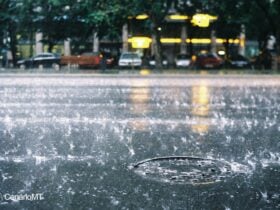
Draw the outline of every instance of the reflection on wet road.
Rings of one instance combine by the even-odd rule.
[[[115,76],[85,77],[77,75],[61,77],[36,76],[0,77],[0,209],[161,209],[280,209],[280,134],[280,77],[265,76],[181,76],[121,77]],[[26,200],[6,199],[6,195],[22,195],[42,192],[44,200]],[[142,161],[150,159],[135,169],[131,166]],[[187,159],[182,157],[196,157],[200,159]]]

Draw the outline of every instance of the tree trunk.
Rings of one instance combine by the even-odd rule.
[[[211,53],[216,53],[217,51],[216,35],[216,31],[212,29],[211,32],[211,51],[210,49]]]
[[[68,38],[64,40],[64,55],[67,56],[71,55],[71,40],[72,39]]]
[[[29,56],[30,58],[33,54],[33,50],[34,52],[33,48],[33,44],[34,34],[33,30],[30,30],[29,37],[30,44],[29,49]]]
[[[53,41],[49,41],[48,46],[48,52],[50,52],[50,54],[53,50],[54,45],[55,45]]]
[[[280,31],[278,28],[276,36],[276,43],[275,50],[277,58],[276,67],[277,71],[278,70],[280,66],[279,67],[280,63],[280,55],[279,57],[280,53]]]
[[[162,67],[162,51],[160,39],[161,38],[160,33],[157,26],[155,25],[153,28],[152,32],[153,40],[153,46],[155,59],[156,65],[156,69],[162,69],[163,65]]]
[[[12,25],[14,24],[10,24],[9,27],[10,44],[10,48],[12,56],[12,62],[13,66],[16,66],[16,60],[17,46],[16,31],[14,30],[16,27]]]
[[[43,45],[42,41],[43,37],[43,33],[39,32],[36,32],[35,37],[35,51],[36,55],[37,55],[43,52]]]
[[[128,24],[124,24],[122,28],[122,41],[123,45],[122,46],[122,50],[123,52],[127,52],[128,50]]]
[[[246,37],[245,33],[246,35],[245,30],[245,25],[242,24],[241,29],[241,31],[239,37],[239,41],[238,54],[243,55],[241,56],[245,56],[245,45]]]
[[[229,38],[226,38],[226,42],[224,43],[225,49],[225,58],[227,59],[229,56]]]
[[[99,52],[99,38],[97,32],[96,33],[93,29],[93,52]]]
[[[187,37],[187,26],[184,22],[181,28],[181,37],[180,52],[182,54],[187,54],[187,45],[186,41]]]

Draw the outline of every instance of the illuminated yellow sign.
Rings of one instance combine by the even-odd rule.
[[[161,43],[164,43],[169,44],[167,43],[171,44],[176,43],[181,43],[181,39],[179,38],[162,38],[160,39]]]
[[[187,20],[189,17],[185,15],[173,14],[175,15],[171,15],[168,17],[172,20]]]
[[[132,48],[139,48],[143,49],[145,48],[149,48],[150,44],[152,41],[152,39],[148,37],[133,37],[129,39],[128,42],[130,42],[132,44]]]
[[[208,27],[210,23],[210,21],[217,20],[217,16],[212,16],[208,14],[195,14],[192,18],[191,22],[195,25],[201,27]]]
[[[196,44],[210,44],[211,43],[211,39],[207,39],[201,38],[202,39],[194,38],[190,40],[191,43]],[[188,43],[188,40],[187,41]]]
[[[186,39],[187,44],[188,43],[199,44],[209,44],[211,43],[211,39],[205,38],[194,38],[192,39]],[[183,41],[179,38],[161,38],[161,43],[169,44],[180,43]],[[225,39],[217,38],[215,43],[222,44],[228,41]],[[229,39],[228,42],[232,44],[239,44],[239,39]]]
[[[129,39],[128,42],[131,43],[133,48],[149,48],[150,45],[152,41],[152,39],[148,37],[133,37]],[[186,43],[201,44],[209,44],[211,43],[211,39],[205,38],[195,38],[189,39],[190,38],[186,39]],[[178,44],[182,42],[181,38],[161,38],[160,41],[165,44]],[[227,42],[231,44],[239,44],[241,40],[237,39],[228,39],[228,40],[220,38],[217,38],[216,41],[217,44],[222,44]]]
[[[138,20],[144,20],[148,18],[149,16],[146,14],[139,14],[141,15],[137,15],[136,18]]]

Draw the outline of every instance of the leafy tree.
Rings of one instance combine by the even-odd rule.
[[[20,18],[18,15],[19,11],[19,7],[20,5],[18,1],[14,0],[1,0],[0,9],[0,36],[1,42],[0,46],[1,48],[10,49],[12,54],[12,61],[15,65],[16,59],[17,45],[17,41],[16,37]],[[5,44],[4,42],[5,39]]]
[[[174,2],[171,0],[154,0],[140,1],[137,0],[133,1],[134,8],[133,6],[132,14],[135,16],[139,14],[146,14],[149,16],[150,26],[150,30],[155,42],[154,45],[155,54],[156,66],[158,69],[162,68],[162,49],[160,40],[161,36],[161,32],[160,28],[161,28],[165,21],[165,18],[169,11],[169,10]]]
[[[121,25],[127,16],[127,3],[130,1],[112,0],[83,1],[81,0],[47,0],[49,1],[41,0],[38,2],[37,11],[36,26],[37,30],[43,32],[45,38],[44,40],[49,46],[49,51],[51,51],[54,44],[67,38],[71,38],[74,43],[86,43],[93,34],[93,32],[97,33],[100,38],[107,36],[113,38],[120,34]]]
[[[257,36],[258,40],[261,42],[260,47],[263,48],[265,44],[265,40],[267,39],[267,36],[271,34],[275,36],[278,42],[277,43],[278,49],[279,51],[280,31],[280,2],[276,0],[257,0],[253,2],[255,3],[251,3],[249,14],[247,14],[251,24],[249,25],[248,25],[250,36]]]
[[[35,1],[29,0],[0,0],[0,48],[4,47],[4,40],[6,40],[6,48],[10,48],[14,59],[16,57],[17,33],[26,39],[33,40],[35,32],[40,31],[44,33],[44,42],[49,45],[49,52],[55,43],[70,38],[78,44],[87,42],[92,35],[94,30],[100,38],[104,37],[116,40],[120,38],[122,25],[126,22],[129,15],[134,16],[145,13],[150,17],[147,23],[149,32],[155,39],[155,55],[157,67],[161,67],[161,45],[160,41],[161,33],[160,29],[165,22],[165,17],[170,12],[170,8],[175,8],[177,12],[191,16],[198,12],[214,14],[219,16],[218,20],[214,25],[218,35],[225,38],[237,36],[240,30],[241,24],[245,24],[247,37],[264,42],[268,34],[272,34],[277,38],[279,47],[280,33],[280,1],[276,0],[258,0],[254,1],[248,0],[150,0],[143,1],[135,0],[98,0],[94,1],[84,0],[39,0]]]

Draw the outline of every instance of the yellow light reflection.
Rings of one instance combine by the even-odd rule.
[[[195,120],[195,124],[192,125],[192,131],[196,133],[200,133],[200,134],[208,132],[209,128],[209,121],[208,117],[209,111],[209,107],[210,95],[209,90],[207,86],[202,84],[203,85],[195,86],[192,89],[192,114]]]
[[[146,121],[137,119],[133,119],[133,121],[129,122],[129,125],[135,130],[139,131],[143,131],[147,130],[148,124]]]
[[[151,74],[151,70],[147,69],[141,69],[140,71],[140,75],[145,76]]]
[[[134,114],[142,116],[146,114],[149,110],[149,106],[150,94],[149,82],[146,80],[138,80],[132,84],[132,89],[130,95],[131,108],[131,112]],[[143,120],[142,118],[135,117],[129,123],[132,128],[136,130],[146,130],[147,128],[148,124],[147,120]]]
[[[209,91],[207,86],[194,86],[192,89],[192,106],[193,104],[192,114],[196,116],[207,116],[209,111]]]
[[[206,119],[200,118],[198,118],[197,121],[197,123],[192,125],[192,130],[193,132],[202,134],[207,133],[209,129],[209,125],[207,124],[205,123],[207,123]]]

